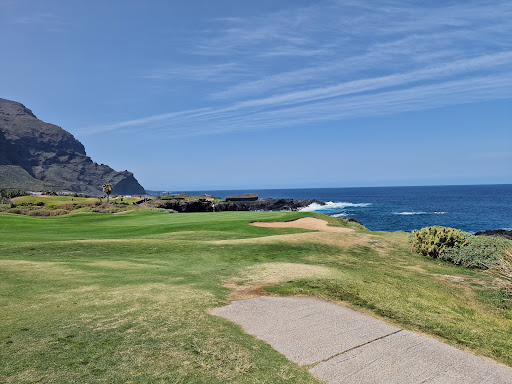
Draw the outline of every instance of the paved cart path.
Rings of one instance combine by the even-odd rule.
[[[359,384],[376,383],[390,384],[399,383],[508,384],[512,383],[512,369],[500,365],[460,350],[429,337],[395,327],[340,305],[317,299],[300,297],[258,297],[251,299],[236,301],[225,307],[212,309],[212,313],[241,325],[246,332],[266,342],[289,359],[301,365],[308,365],[311,373],[318,378],[328,383],[338,383]]]

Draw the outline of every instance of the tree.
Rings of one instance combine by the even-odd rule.
[[[105,183],[102,187],[103,192],[107,195],[107,205],[109,201],[109,197],[113,190],[112,184],[108,183],[106,185]]]

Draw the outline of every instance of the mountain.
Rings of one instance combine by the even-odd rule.
[[[20,103],[0,98],[0,188],[18,188],[37,191],[47,189],[58,191],[67,191],[97,195],[102,194],[101,186],[106,183],[111,183],[114,188],[114,193],[123,195],[144,194],[145,190],[138,182],[132,173],[127,171],[117,172],[108,166],[95,163],[86,154],[84,146],[73,135],[59,127],[39,120],[30,110]]]

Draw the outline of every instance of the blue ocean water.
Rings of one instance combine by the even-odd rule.
[[[235,190],[209,191],[185,191],[190,194],[202,194],[206,193],[223,198],[227,196],[245,193],[256,193],[262,198],[316,199],[327,203],[326,206],[312,205],[305,210],[320,212],[337,217],[349,216],[361,221],[369,230],[396,231],[409,231],[427,226],[436,225],[449,226],[473,233],[479,231],[493,229],[505,229],[512,230],[512,184],[502,185],[441,186],[389,187],[289,189]]]

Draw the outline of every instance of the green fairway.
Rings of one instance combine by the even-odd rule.
[[[487,272],[467,269],[409,253],[406,233],[374,233],[364,230],[348,233],[321,233],[298,229],[252,227],[250,221],[291,220],[306,216],[322,217],[336,225],[345,225],[335,219],[312,213],[256,212],[233,212],[174,214],[146,211],[111,215],[87,213],[47,218],[0,214],[0,382],[13,383],[295,383],[319,383],[304,368],[290,362],[265,343],[245,334],[239,327],[208,313],[208,309],[227,304],[229,295],[243,297],[245,293],[265,289],[274,294],[308,294],[343,301],[355,308],[401,326],[433,335],[449,343],[512,366],[512,311],[507,301],[490,288],[492,281]]]

